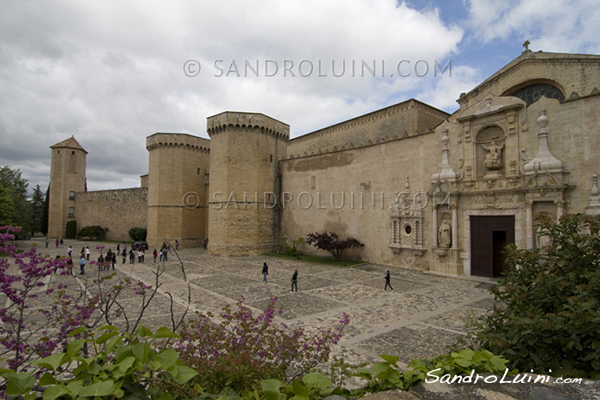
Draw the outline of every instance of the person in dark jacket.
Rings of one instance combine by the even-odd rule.
[[[385,284],[384,291],[387,291],[388,286],[391,290],[391,291],[395,291],[394,290],[391,285],[390,281],[391,279],[390,275],[390,271],[388,269],[386,272],[385,280]]]
[[[262,270],[263,278],[263,282],[266,283],[267,283],[268,267],[267,263],[265,262],[264,262]]]
[[[291,292],[294,292],[294,288],[297,293],[298,289],[297,286],[298,270],[295,270],[294,274],[292,275],[291,284]]]

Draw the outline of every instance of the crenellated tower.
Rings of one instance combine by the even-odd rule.
[[[48,231],[48,237],[61,239],[65,237],[67,221],[76,219],[75,194],[78,192],[82,192],[86,191],[86,161],[87,151],[78,143],[74,136],[52,146],[51,161],[49,200]]]
[[[208,253],[213,255],[232,256],[259,255],[276,250],[278,243],[280,210],[277,202],[280,189],[280,178],[278,161],[286,155],[286,148],[289,137],[289,125],[264,115],[255,113],[225,112],[208,118],[207,123],[207,130],[211,140],[209,218],[209,240]]]
[[[169,241],[173,247],[176,240],[184,247],[200,246],[207,237],[207,227],[208,223],[207,210],[208,177],[210,150],[210,140],[187,134],[171,133],[157,133],[148,137],[146,141],[146,148],[149,153],[148,188],[148,200],[147,241],[151,249],[158,249],[164,241]]]

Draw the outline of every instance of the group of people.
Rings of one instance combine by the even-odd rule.
[[[128,258],[130,264],[134,264],[137,258],[138,263],[144,263],[145,259],[145,251],[144,247],[140,245],[135,248],[128,249],[127,244],[123,242],[122,245],[117,243],[116,251],[109,249],[105,256],[101,250],[97,261],[98,271],[108,271],[112,266],[112,270],[115,270],[115,265],[119,256],[122,255],[122,263],[126,265]],[[79,258],[80,274],[85,274],[85,266],[90,260],[91,250],[87,247],[82,247]],[[155,248],[153,254],[154,263],[156,263],[158,257],[160,261],[167,261],[170,248],[165,242],[158,252]],[[73,247],[69,245],[67,251],[67,268],[70,274],[73,274]],[[64,242],[62,239],[56,239],[56,247],[63,246]],[[46,238],[46,247],[50,240]],[[57,260],[61,256],[56,256]]]
[[[296,269],[292,275],[291,282],[291,288],[290,292],[298,292],[298,270]],[[388,287],[390,288],[393,293],[394,289],[391,285],[391,279],[390,272],[388,269],[384,278],[385,282],[384,291],[387,291]],[[265,261],[262,269],[263,281],[265,284],[268,283],[268,278],[267,280],[268,272],[268,265]]]

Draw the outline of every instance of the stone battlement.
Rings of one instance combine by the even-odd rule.
[[[257,129],[262,131],[267,134],[271,135],[280,140],[289,140],[289,133],[290,129],[289,125],[262,114],[258,113],[231,112],[227,111],[207,118],[207,131],[210,137],[221,132],[229,127],[233,127],[253,129]]]
[[[146,138],[146,150],[151,151],[161,147],[174,147],[174,146],[187,148],[206,153],[210,153],[210,140],[192,135],[181,133],[156,133]]]

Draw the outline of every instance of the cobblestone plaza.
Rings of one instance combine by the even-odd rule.
[[[278,319],[290,326],[303,328],[310,332],[322,328],[332,328],[345,312],[351,317],[341,341],[332,354],[338,355],[343,351],[347,362],[377,361],[379,354],[399,355],[401,363],[407,364],[414,357],[427,357],[448,353],[447,346],[455,342],[457,337],[465,333],[464,317],[468,315],[480,315],[493,306],[493,299],[488,290],[491,281],[448,277],[400,268],[391,269],[391,284],[395,291],[384,291],[386,266],[367,263],[349,267],[339,267],[267,256],[234,258],[208,256],[203,248],[178,250],[191,289],[191,310],[218,314],[226,304],[234,304],[242,298],[245,304],[259,312],[267,306],[271,297],[278,297],[277,306],[283,310]],[[174,314],[181,315],[187,303],[188,292],[180,265],[175,253],[171,252],[161,279],[160,293],[146,311],[143,324],[153,329],[163,326],[170,326],[170,301],[167,292],[174,296]],[[155,272],[159,263],[154,264],[149,250],[144,263],[122,264],[120,256],[116,267],[118,276],[129,275],[149,285],[155,285]],[[90,248],[92,261],[98,257],[97,243],[89,242],[67,241],[62,248],[56,248],[52,242],[47,250],[42,239],[34,239],[42,254],[66,256],[68,246],[72,244],[74,257],[84,245]],[[63,281],[77,281],[81,284],[98,276],[96,267],[88,264],[85,275],[66,276],[54,275],[50,278],[52,287]],[[122,303],[132,316],[139,308],[139,298],[126,294]],[[299,272],[297,293],[290,293],[291,276],[296,268]],[[269,265],[268,284],[263,283],[262,268],[264,261]]]

